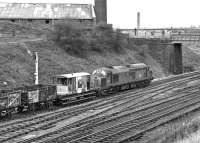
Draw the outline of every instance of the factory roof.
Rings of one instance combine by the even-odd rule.
[[[92,5],[88,4],[77,4],[57,3],[4,3],[0,2],[0,19],[93,19],[93,9]]]

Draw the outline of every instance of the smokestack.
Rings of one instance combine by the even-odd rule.
[[[107,0],[95,0],[95,8],[94,6],[96,17],[96,21],[97,23],[102,22],[106,23],[107,25]]]
[[[137,29],[140,29],[140,12],[137,12]]]

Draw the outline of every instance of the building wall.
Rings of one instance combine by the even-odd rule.
[[[18,28],[17,23],[19,23],[23,25],[26,25],[26,27],[42,27],[51,27],[53,28],[54,23],[58,22],[58,20],[40,19],[6,19],[0,19],[0,22],[10,22],[7,24],[5,24],[4,29],[1,29],[0,36],[2,38],[14,38],[12,37],[19,38],[29,38],[40,37],[42,35],[41,31],[34,30],[30,29],[30,31],[28,30],[22,30],[19,26]],[[87,27],[87,26],[90,27],[94,24],[94,21],[92,20],[68,20],[70,21],[74,21],[79,22]],[[15,23],[17,24],[11,24],[11,22]],[[62,21],[61,19],[60,21]]]
[[[51,25],[58,21],[63,21],[59,19],[60,20],[45,19],[0,19],[0,21],[5,21],[17,23],[32,24],[46,24]],[[71,19],[67,21],[77,22],[81,22],[79,23],[86,25],[91,26],[95,24],[95,20],[85,19]],[[64,21],[66,21],[65,18]]]

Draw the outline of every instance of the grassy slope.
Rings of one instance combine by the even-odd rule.
[[[34,62],[32,57],[28,54],[28,50],[33,51],[38,51],[39,55],[39,75],[40,83],[50,83],[50,77],[56,74],[60,74],[64,73],[85,71],[90,72],[96,68],[107,65],[121,65],[129,63],[145,62],[152,65],[154,71],[158,71],[157,69],[160,65],[149,55],[144,61],[135,51],[128,49],[122,54],[118,54],[109,52],[101,54],[94,52],[89,52],[90,56],[86,58],[82,58],[73,56],[67,53],[62,49],[58,47],[53,43],[45,41],[39,42],[28,42],[21,44],[12,44],[0,45],[1,50],[0,55],[0,60],[1,62],[0,66],[1,80],[6,81],[12,86],[19,86],[25,84],[34,84],[34,75],[33,77],[34,69]],[[157,72],[157,76],[162,75],[162,71]]]
[[[17,25],[10,23],[0,23],[0,27],[6,28],[7,27],[8,31],[4,29],[2,33],[6,32],[6,34],[10,32],[12,36],[12,30],[9,30],[14,27],[17,29],[18,33],[17,37],[18,37],[30,34],[34,41],[25,41],[31,37],[22,38],[11,38],[0,40],[0,85],[1,89],[8,87],[14,87],[24,85],[34,84],[34,62],[33,58],[28,53],[28,51],[38,51],[39,55],[39,83],[50,83],[50,77],[56,74],[85,71],[90,72],[96,68],[101,67],[107,65],[121,65],[131,63],[136,63],[143,62],[151,66],[155,77],[161,77],[165,76],[162,66],[149,54],[141,55],[140,52],[133,47],[125,48],[124,47],[123,52],[117,52],[119,53],[104,50],[103,52],[93,51],[89,50],[86,57],[79,57],[68,53],[53,42],[44,38],[44,30],[36,30],[35,31],[36,27],[29,27]],[[200,57],[188,50],[183,50],[184,55],[187,59],[186,62],[191,61],[187,56],[195,57],[192,62],[193,64],[194,60],[197,65]],[[9,85],[4,85],[1,81],[6,81]],[[45,39],[39,40],[37,39],[41,37]],[[10,26],[4,26],[9,24]],[[8,27],[13,27],[9,29]]]
[[[28,53],[28,51],[35,52],[33,51],[38,51],[39,55],[39,83],[49,83],[52,76],[56,74],[85,71],[90,72],[96,68],[101,67],[107,65],[120,65],[124,64],[133,63],[144,62],[152,66],[156,77],[164,76],[160,64],[155,61],[150,55],[146,55],[146,58],[144,58],[136,51],[130,48],[124,49],[124,53],[119,53],[107,51],[102,52],[94,51],[87,51],[88,56],[84,57],[79,57],[68,53],[61,48],[53,42],[45,39],[37,41],[37,39],[32,41],[26,41],[28,36],[24,38],[20,39],[15,39],[18,37],[26,35],[30,32],[31,38],[39,38],[43,36],[40,34],[42,30],[40,31],[34,31],[35,27],[31,28],[26,28],[28,27],[12,24],[10,23],[6,25],[11,25],[6,27],[4,23],[0,23],[1,28],[3,33],[6,31],[6,34],[12,35],[12,28],[14,27],[18,30],[18,35],[14,38],[10,38],[2,40],[0,40],[0,85],[1,89],[8,87],[13,87],[32,84],[34,83],[34,62],[33,58]],[[9,85],[4,85],[2,81],[6,81]],[[8,31],[2,29],[4,28],[10,29]]]
[[[50,83],[50,77],[56,74],[66,73],[73,72],[86,71],[90,72],[94,69],[102,66],[109,65],[118,65],[130,63],[134,63],[143,62],[151,66],[153,70],[154,76],[159,77],[165,76],[162,66],[149,54],[145,54],[145,56],[142,56],[139,51],[134,50],[134,47],[126,48],[123,53],[119,54],[109,51],[105,51],[102,53],[92,51],[88,51],[88,57],[82,58],[69,54],[57,45],[51,41],[44,39],[41,41],[24,42],[27,39],[21,39],[19,40],[15,38],[10,38],[5,40],[0,40],[0,88],[3,89],[7,87],[12,87],[30,84],[34,84],[34,63],[33,58],[28,53],[28,51],[38,51],[39,55],[39,76],[40,83]],[[193,65],[196,67],[200,67],[200,57],[197,52],[192,51],[196,47],[192,47],[189,45],[184,45],[183,50],[183,61],[184,65]],[[23,35],[30,35],[34,38],[39,38],[43,34],[38,34],[43,30],[37,31],[35,35],[35,28],[31,29],[31,28],[27,29],[22,26],[18,25],[18,31],[24,31],[20,33]],[[1,81],[6,81],[8,84],[8,86],[4,85]],[[0,27],[4,27],[5,24],[0,23]],[[170,133],[172,132],[167,128],[166,130]],[[160,132],[159,129],[154,132]],[[12,41],[10,43],[6,41]],[[24,40],[23,42],[19,41]],[[156,140],[153,141],[157,142]]]
[[[185,43],[187,44],[183,44],[183,64],[186,65],[192,65],[195,67],[193,68],[199,69],[200,67],[200,44],[198,43],[199,44],[195,43],[197,44],[191,43],[192,44],[188,43]]]

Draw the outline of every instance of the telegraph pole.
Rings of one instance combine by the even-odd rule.
[[[38,54],[39,53],[35,52],[35,74],[34,72],[35,78],[35,85],[38,85],[39,83],[38,72],[39,74],[38,70],[38,66],[39,68],[38,63]]]

